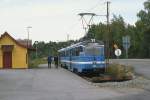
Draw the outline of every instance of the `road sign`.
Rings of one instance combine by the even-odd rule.
[[[126,35],[128,36],[124,36],[122,39],[123,43],[123,46],[125,50],[129,49],[130,45],[130,36]]]
[[[120,49],[116,49],[115,51],[115,55],[119,57],[122,53]]]
[[[126,52],[126,58],[128,58],[128,50],[130,47],[130,36],[126,35],[127,36],[122,37],[123,46]]]
[[[118,48],[117,44],[114,44],[114,48],[117,49],[118,49]]]

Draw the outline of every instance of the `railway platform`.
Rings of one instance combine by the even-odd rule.
[[[46,64],[42,65],[41,64],[39,69],[35,69],[15,70],[0,70],[0,100],[109,100],[107,99],[112,100],[112,98],[126,97],[127,96],[132,94],[134,95],[138,95],[139,91],[142,92],[142,90],[136,90],[138,89],[130,90],[130,89],[125,92],[122,92],[107,88],[101,88],[93,85],[89,82],[88,82],[77,75],[73,73],[62,68],[57,68],[59,69],[54,68],[54,66],[50,69],[48,69]]]

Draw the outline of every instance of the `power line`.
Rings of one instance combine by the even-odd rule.
[[[89,11],[91,11],[96,8],[100,5],[104,5],[104,1],[106,0],[98,0],[96,4],[92,7],[85,11],[91,12]]]
[[[87,10],[84,11],[89,11],[87,12],[91,11],[100,5],[104,5],[105,4],[105,0],[98,0],[96,4],[92,7]],[[76,26],[77,28],[77,24],[79,23],[76,23],[72,25],[66,30],[68,31],[73,30]],[[78,21],[79,22],[81,22],[79,21],[83,19],[82,18]],[[94,23],[94,21],[92,19],[91,21]],[[83,25],[83,27],[84,27],[84,26]]]
[[[71,30],[75,28],[77,25],[77,23],[78,25],[81,20],[80,18],[79,21],[71,25],[70,26],[67,30]]]

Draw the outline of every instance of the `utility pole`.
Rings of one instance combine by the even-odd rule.
[[[107,1],[107,16],[106,14],[107,20],[107,28],[106,41],[106,67],[110,66],[109,65],[109,62],[110,50],[109,46],[110,42],[109,44],[110,40],[109,41],[110,37],[110,21],[109,23],[110,15],[110,8],[109,10],[110,6],[110,3],[111,2]]]
[[[27,47],[29,47],[29,36],[30,32],[29,29],[33,27],[29,26],[27,28],[28,39],[27,40]]]
[[[28,35],[27,40],[27,48],[29,48],[29,36],[30,32],[29,29],[33,27],[29,26],[25,28],[27,28],[27,37]],[[28,66],[30,62],[28,61],[30,61],[29,58],[29,51],[27,49],[27,60]]]
[[[109,22],[110,18],[110,1],[105,2],[107,3],[107,14],[103,15],[98,15],[94,13],[81,13],[77,14],[80,15],[82,20],[83,28],[84,30],[85,28],[85,34],[89,28],[90,30],[90,25],[92,21],[94,16],[103,16],[107,18],[107,34],[105,34],[105,46],[106,44],[105,48],[106,60],[106,67],[110,66],[109,65],[110,50],[110,46],[109,48],[110,42],[110,20]],[[91,19],[87,22],[84,18],[84,16],[91,16]],[[84,26],[84,22],[85,22],[87,27]]]
[[[37,57],[37,53],[38,55],[37,49],[38,41],[35,41],[34,43],[36,47],[36,59]]]

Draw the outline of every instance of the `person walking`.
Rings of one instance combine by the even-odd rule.
[[[48,63],[48,68],[51,68],[52,57],[50,56],[49,55],[47,59]]]
[[[54,57],[55,67],[58,68],[58,65],[59,61],[58,56],[56,56]]]

